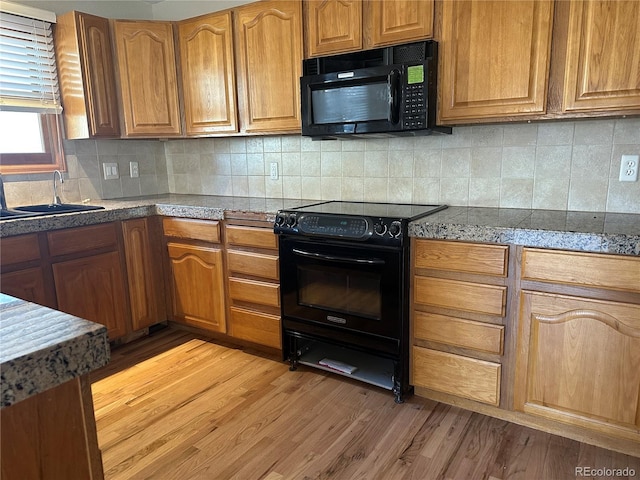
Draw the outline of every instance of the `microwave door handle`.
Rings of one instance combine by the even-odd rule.
[[[376,258],[368,259],[356,258],[352,258],[340,256],[328,255],[314,252],[310,252],[294,248],[293,247],[292,252],[297,255],[310,258],[314,258],[323,260],[336,262],[356,264],[377,265],[384,265],[385,261],[381,259]]]
[[[388,76],[388,84],[390,92],[390,103],[389,108],[388,121],[393,124],[398,124],[400,111],[400,98],[401,94],[400,87],[400,71],[397,69],[393,69]]]

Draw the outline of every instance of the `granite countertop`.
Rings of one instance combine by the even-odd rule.
[[[568,212],[564,211],[475,207],[451,207],[413,222],[409,225],[409,234],[413,237],[511,244],[545,248],[559,248],[580,251],[640,255],[640,214],[628,214],[593,212]],[[165,195],[99,201],[106,210],[0,221],[0,238],[22,234],[155,215],[161,215],[219,220],[241,214],[261,214],[264,220],[272,223],[278,210],[318,202],[318,200],[253,198],[243,197],[169,194]]]
[[[0,350],[1,408],[6,407],[106,365],[110,358],[110,352],[106,327],[71,315],[25,301],[0,293]]]

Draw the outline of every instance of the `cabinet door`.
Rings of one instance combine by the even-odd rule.
[[[222,251],[217,248],[205,247],[174,243],[168,243],[168,250],[171,273],[172,303],[172,316],[173,320],[209,330],[226,333],[224,294],[224,282],[222,262]]]
[[[183,92],[187,135],[195,135],[218,132],[237,132],[236,90],[234,66],[232,24],[230,11],[180,22],[178,26],[181,74],[184,87]]]
[[[73,11],[58,17],[55,27],[55,46],[61,93],[64,107],[63,114],[65,121],[65,132],[68,139],[103,137],[119,137],[120,131],[111,38],[108,19]]]
[[[113,340],[127,333],[128,313],[125,289],[125,280],[120,261],[120,256],[117,251],[52,264],[58,305],[58,309],[65,312],[107,326],[109,339]]]
[[[34,267],[9,273],[3,273],[1,280],[1,291],[6,294],[31,302],[46,306],[54,307],[47,301],[44,278],[42,269],[38,267]]]
[[[133,330],[139,330],[164,320],[164,311],[162,307],[161,286],[161,271],[157,255],[153,253],[148,222],[146,218],[123,221],[123,230],[131,310],[132,326]]]
[[[410,42],[433,37],[434,13],[434,2],[430,0],[365,0],[365,33],[367,40],[367,48],[386,45]]]
[[[521,298],[516,367],[514,401],[517,410],[593,429],[622,438],[640,441],[640,305],[586,299],[559,295],[524,291]]]
[[[307,0],[305,4],[305,26],[307,57],[361,50],[363,45],[362,38],[362,0]]]
[[[496,118],[544,113],[546,109],[546,97],[548,78],[553,5],[550,0],[502,1],[463,0],[452,2],[442,2],[442,12],[440,42],[439,118],[444,123],[472,120],[496,121]]]
[[[176,136],[181,133],[174,42],[172,23],[166,22],[124,21],[114,21],[114,33],[116,45],[116,51],[122,95],[125,136]]]
[[[294,1],[275,0],[255,2],[235,10],[235,30],[238,76],[238,97],[241,115],[241,130],[247,132],[279,132],[284,131],[297,132],[301,129],[300,108],[300,80],[303,54],[302,49],[302,12],[300,0]]]
[[[615,0],[597,1],[570,1],[569,22],[563,103],[563,112],[577,111],[628,110],[640,111],[640,4],[637,0],[623,1]]]

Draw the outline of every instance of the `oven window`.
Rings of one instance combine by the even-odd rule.
[[[374,320],[381,320],[381,275],[344,269],[306,265],[298,265],[298,301],[300,305],[328,310],[336,312],[358,316]]]

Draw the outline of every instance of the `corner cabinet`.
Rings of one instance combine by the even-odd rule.
[[[110,30],[108,19],[73,11],[57,16],[54,32],[54,42],[63,108],[63,116],[65,124],[65,134],[68,139],[104,138],[118,138],[120,134],[118,107]]]
[[[175,55],[173,27],[170,22],[117,20],[113,22],[116,57],[121,91],[124,128],[124,137],[162,137],[179,136],[181,132],[181,125]]]
[[[169,316],[172,321],[214,332],[226,333],[223,256],[220,240],[220,227],[217,221],[176,218],[163,218],[163,229],[167,248],[170,295]]]
[[[253,3],[234,10],[238,92],[238,102],[242,120],[241,131],[248,133],[273,132],[299,132],[301,127],[299,79],[301,75],[303,54],[302,45],[302,8],[300,0],[292,1],[267,0]]]
[[[192,136],[216,133],[234,133],[238,131],[236,103],[236,90],[231,11],[227,11],[178,22],[178,37],[182,82],[185,87],[183,93],[187,135]]]
[[[520,302],[514,398],[514,407],[518,411],[583,428],[640,445],[640,258],[620,255],[593,254],[524,248],[522,255],[522,288]],[[635,453],[640,454],[640,446]]]
[[[568,10],[568,29],[567,33],[562,112],[601,112],[640,113],[640,22],[640,2],[633,0],[624,1],[610,0],[608,1],[582,1],[560,2],[558,9]]]
[[[451,124],[498,119],[505,120],[511,117],[545,113],[549,70],[553,16],[553,2],[549,0],[523,0],[513,1],[491,0],[441,1],[441,17],[439,21],[439,79],[438,120],[444,124]]]

